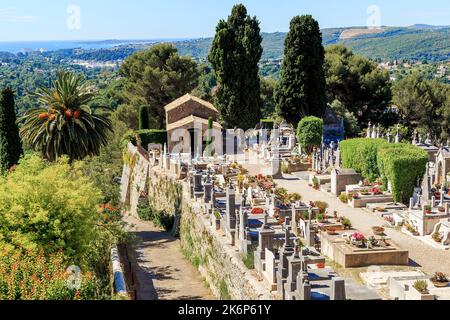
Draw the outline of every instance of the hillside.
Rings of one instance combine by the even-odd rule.
[[[450,60],[450,27],[436,27],[424,25],[416,25],[409,27],[385,27],[381,30],[369,31],[360,27],[348,28],[343,28],[323,29],[323,41],[325,46],[338,43],[344,44],[352,48],[356,53],[361,54],[373,59],[392,60],[404,59],[411,60],[418,60],[439,61]],[[286,33],[277,32],[279,33],[263,33],[263,60],[272,59],[280,59],[283,53],[284,41]],[[188,54],[198,59],[206,59],[212,39],[209,38],[178,42],[174,42],[182,54]]]

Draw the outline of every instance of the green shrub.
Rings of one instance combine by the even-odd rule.
[[[220,300],[231,300],[231,295],[229,294],[229,290],[227,285],[224,279],[223,278],[220,282],[219,286],[219,290]]]
[[[407,144],[394,144],[385,146],[378,151],[378,165],[382,178],[391,182],[393,196],[395,201],[402,202],[407,202],[411,196],[418,180],[422,179],[426,169],[426,164],[428,161],[428,156],[427,152],[415,146]]]
[[[150,129],[150,125],[149,112],[150,107],[148,106],[141,106],[139,109],[139,130],[146,130]]]
[[[379,177],[380,173],[378,167],[377,159],[378,151],[381,148],[389,144],[383,139],[372,139],[359,138],[355,139],[351,139],[340,142],[340,149],[342,157],[342,163],[344,168],[349,168],[354,169],[364,177],[372,181]]]
[[[167,144],[167,131],[163,130],[157,130],[151,129],[149,130],[139,130],[136,132],[140,140],[141,144],[143,148],[147,149],[148,145],[151,144],[163,144],[161,145]]]
[[[320,213],[323,214],[325,213],[327,208],[329,207],[328,203],[320,201],[316,201],[315,203],[315,207],[318,208]]]
[[[109,251],[108,247],[111,242],[116,241],[115,234],[119,232],[120,222],[112,222],[110,216],[101,210],[102,200],[102,193],[85,176],[79,163],[69,164],[68,158],[64,157],[57,162],[51,164],[41,159],[40,155],[30,154],[22,158],[18,166],[5,177],[0,177],[0,237],[3,241],[16,247],[20,246],[30,250],[44,248],[46,254],[52,254],[62,249],[69,262],[84,267],[91,267],[105,260],[105,251]]]
[[[312,152],[314,147],[318,147],[321,145],[323,136],[323,120],[319,118],[311,116],[312,117],[306,117],[301,120],[298,125],[297,132],[297,136],[298,142],[304,150],[306,150],[310,155]]]
[[[137,212],[139,219],[146,221],[151,221],[153,218],[152,212],[149,205],[147,201],[140,201],[137,208]]]
[[[271,130],[273,130],[275,126],[275,121],[271,119],[263,119],[259,122],[261,122],[261,125],[262,129]]]
[[[349,200],[347,194],[344,192],[340,194],[339,199],[342,203],[348,203]]]
[[[175,217],[171,215],[164,211],[159,211],[153,214],[153,216],[152,222],[153,222],[155,226],[162,228],[167,231],[171,231],[174,225]]]

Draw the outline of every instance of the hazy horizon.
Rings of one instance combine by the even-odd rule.
[[[99,41],[107,39],[120,40],[188,39],[212,37],[218,20],[227,18],[233,5],[240,2],[246,5],[249,14],[258,18],[263,31],[269,33],[288,31],[291,18],[296,15],[311,14],[319,21],[322,29],[358,26],[366,26],[373,23],[386,26],[410,26],[416,24],[439,25],[449,25],[450,3],[446,0],[435,0],[431,2],[420,0],[400,0],[396,1],[380,0],[317,0],[313,2],[304,0],[286,1],[277,2],[275,6],[272,1],[244,0],[240,1],[224,0],[217,2],[206,0],[168,0],[164,2],[153,0],[132,0],[128,1],[110,0],[79,0],[75,1],[63,0],[55,2],[54,0],[3,0],[0,6],[0,42],[72,41]]]

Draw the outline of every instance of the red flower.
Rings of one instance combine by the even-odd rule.
[[[38,115],[38,117],[39,119],[44,121],[48,119],[49,117],[48,113],[42,113]]]
[[[81,111],[80,110],[76,110],[73,114],[74,118],[79,119],[81,115]]]
[[[263,214],[264,212],[265,211],[261,208],[258,208],[256,207],[252,209],[251,214],[255,214],[253,215],[259,214]]]
[[[68,119],[72,118],[72,111],[71,110],[67,110],[66,109],[65,114]]]

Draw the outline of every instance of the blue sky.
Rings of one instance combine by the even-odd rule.
[[[112,39],[194,38],[213,36],[218,19],[227,17],[233,5],[239,1],[220,0],[50,0],[0,0],[0,41],[77,40]],[[319,22],[322,28],[348,26],[365,26],[369,17],[367,10],[371,5],[377,5],[380,9],[381,25],[405,26],[419,23],[439,25],[450,25],[450,1],[445,0],[284,0],[243,0],[250,14],[259,17],[264,32],[287,31],[290,19],[297,14],[312,14]],[[70,5],[76,5],[80,10],[79,21],[77,11],[67,12]]]

